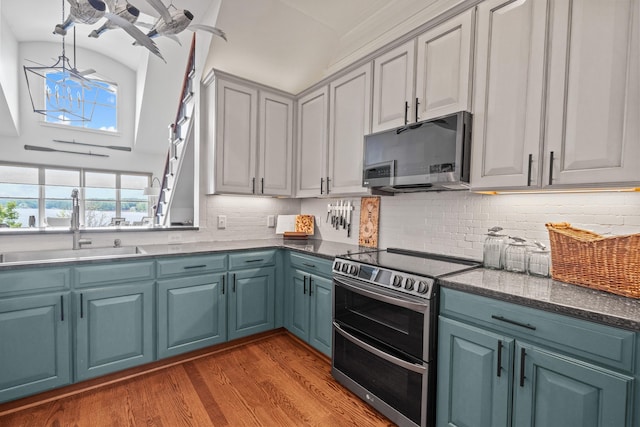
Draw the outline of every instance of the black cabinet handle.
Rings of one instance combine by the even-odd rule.
[[[321,177],[320,182],[320,193],[322,196],[323,192],[324,178]]]
[[[250,260],[245,260],[245,263],[249,263],[260,262],[264,261],[264,259],[252,259]]]
[[[312,276],[309,276],[309,296],[313,295],[312,294]]]
[[[501,340],[498,341],[497,356],[497,377],[501,377],[501,373],[502,367],[501,369],[502,359],[502,354],[503,344]]]
[[[505,317],[496,315],[492,315],[491,318],[507,323],[508,323],[525,328],[532,330],[536,330],[536,327],[532,325],[523,323],[506,318]]]
[[[326,186],[326,194],[328,195],[330,191],[330,179],[327,175],[326,181],[327,185]]]
[[[528,163],[527,182],[527,186],[531,186],[531,179],[532,167],[533,155],[531,154],[529,154],[528,159]]]
[[[83,318],[83,313],[84,315],[83,308],[83,295],[81,292],[80,297],[80,318]]]
[[[304,266],[312,268],[316,268],[317,267],[313,264],[303,263]]]
[[[419,100],[420,99],[416,97],[415,102],[415,122],[417,123],[419,121],[418,112],[418,106],[420,105]]]
[[[261,194],[264,194],[264,177],[262,177],[261,180]]]
[[[222,275],[222,293],[224,296],[225,292],[225,275]]]
[[[233,285],[232,290],[235,294],[236,290],[236,275],[234,272],[233,277]]]
[[[525,373],[525,362],[526,352],[524,348],[521,348],[520,359],[520,387],[524,387]]]
[[[256,179],[254,176],[252,179],[252,194],[255,194],[255,183]]]
[[[409,106],[408,101],[405,101],[405,109],[404,120],[404,124],[407,125],[408,123],[408,114]]]
[[[203,265],[196,265],[186,266],[182,267],[186,270],[191,269],[203,268],[206,267],[206,264],[201,264]]]
[[[62,295],[60,296],[61,310],[61,321],[64,321],[64,299]]]
[[[549,171],[549,180],[548,184],[551,185],[553,184],[553,177],[554,157],[554,152],[552,151],[550,152]]]
[[[303,294],[307,295],[306,294],[306,286],[307,276],[303,276]]]

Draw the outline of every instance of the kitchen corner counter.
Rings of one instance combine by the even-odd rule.
[[[447,277],[441,280],[441,284],[445,287],[548,311],[580,318],[609,325],[636,331],[640,331],[640,300],[619,296],[553,280],[549,278],[540,278],[522,274],[480,268]]]
[[[367,248],[355,245],[311,239],[304,241],[286,240],[274,238],[272,239],[238,240],[236,241],[220,241],[174,244],[146,245],[142,246],[147,255],[154,256],[179,255],[186,255],[191,254],[266,249],[288,249],[321,257],[332,260],[336,256],[341,254],[371,251],[376,249]]]

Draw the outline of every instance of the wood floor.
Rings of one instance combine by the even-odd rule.
[[[332,378],[328,361],[284,331],[264,338],[139,376],[41,404],[4,415],[0,405],[0,427],[131,426],[168,427],[191,426],[297,426],[392,426],[391,422],[341,386]]]

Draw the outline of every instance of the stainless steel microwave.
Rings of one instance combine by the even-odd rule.
[[[363,177],[363,186],[384,192],[405,192],[439,190],[454,190],[467,189],[469,180],[471,132],[472,118],[470,112],[462,111],[450,115],[428,120],[365,136],[364,142]]]

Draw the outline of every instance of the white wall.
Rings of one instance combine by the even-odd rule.
[[[18,80],[20,107],[20,136],[0,136],[0,146],[3,161],[101,169],[106,169],[145,172],[155,172],[163,167],[166,154],[166,150],[159,150],[155,153],[138,151],[134,146],[134,126],[136,87],[136,75],[133,70],[94,51],[77,48],[77,65],[79,69],[94,68],[103,78],[118,83],[118,134],[86,131],[60,126],[43,125],[43,116],[33,112],[23,72]],[[49,65],[53,64],[62,49],[61,43],[26,42],[19,45],[18,66],[31,63],[26,60]],[[28,151],[22,147],[27,144],[67,150],[89,151],[89,147],[76,148],[71,146],[52,142],[53,139],[72,140],[87,143],[133,147],[131,152],[97,149],[91,151],[108,154],[109,158],[69,154]],[[72,55],[72,48],[67,44],[67,56]],[[163,149],[167,145],[162,141]]]
[[[540,241],[548,245],[549,241],[545,223],[566,221],[577,227],[614,235],[640,233],[640,193],[523,194],[490,196],[464,192],[442,192],[438,193],[416,193],[382,197],[379,230],[379,248],[396,247],[482,259],[482,245],[488,228],[498,225],[504,228],[506,234]],[[338,199],[305,199],[301,205],[301,213],[315,215],[319,233],[323,239],[354,244],[358,242],[359,198],[343,198],[355,202],[358,206],[355,212],[352,237],[347,239],[345,230],[336,231],[325,222],[327,204]]]

